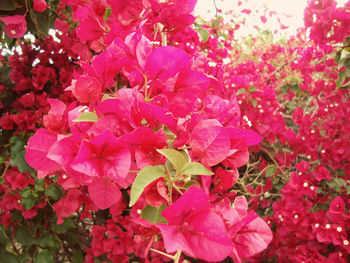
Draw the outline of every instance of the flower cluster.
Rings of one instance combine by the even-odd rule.
[[[197,260],[215,262],[348,262],[350,253],[350,205],[349,96],[350,56],[348,51],[349,39],[349,3],[340,8],[334,1],[309,1],[305,13],[305,27],[310,29],[286,40],[274,41],[271,33],[260,30],[258,35],[234,42],[235,31],[244,23],[244,18],[234,25],[225,23],[221,9],[213,21],[194,20],[193,11],[196,0],[158,1],[55,1],[35,0],[32,6],[12,6],[19,11],[0,18],[8,37],[21,37],[27,30],[26,21],[50,14],[57,19],[48,23],[56,28],[57,41],[39,34],[35,44],[17,40],[23,52],[1,58],[0,92],[1,164],[0,195],[0,238],[6,242],[0,244],[0,258],[11,261],[32,259],[39,262],[157,262]],[[236,3],[243,17],[256,12],[245,8],[241,0]],[[275,13],[265,10],[260,20],[264,23]]]

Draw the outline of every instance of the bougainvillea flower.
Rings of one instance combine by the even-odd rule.
[[[88,187],[88,190],[90,197],[98,208],[101,209],[106,209],[119,202],[122,197],[122,195],[118,186],[112,181],[105,178],[96,177]]]
[[[228,190],[233,186],[235,185],[239,177],[239,173],[238,173],[237,169],[231,170],[226,170],[220,167],[217,169],[216,169],[214,178],[213,179],[213,184],[215,185],[215,189],[218,191],[223,192]]]
[[[169,202],[168,188],[164,183],[164,178],[162,177],[152,182],[152,183],[145,187],[144,191],[144,195],[146,203],[154,207],[158,207],[165,203]]]
[[[117,183],[122,187],[127,187],[128,185],[125,179],[126,179],[131,163],[131,157],[128,148],[115,137],[111,131],[107,130],[88,141],[84,140],[81,145],[78,153],[71,166],[74,170],[92,177],[105,177],[110,179]]]
[[[150,79],[168,79],[175,76],[179,72],[186,67],[190,67],[191,63],[189,54],[180,49],[170,46],[162,46],[154,50],[149,56],[145,64],[145,70]]]
[[[99,80],[92,76],[86,75],[82,75],[76,80],[72,80],[72,85],[68,88],[65,90],[71,90],[75,98],[79,101],[83,103],[89,103],[89,102],[98,100],[101,96],[101,84]]]
[[[250,257],[260,252],[266,248],[271,241],[273,236],[270,229],[263,219],[261,219],[254,211],[247,212],[248,208],[248,204],[244,196],[236,198],[233,205],[231,206],[230,202],[227,198],[222,200],[219,204],[216,205],[216,209],[222,216],[225,220],[225,223],[228,233],[234,244],[234,248],[230,256],[237,262],[241,262],[241,259]]]
[[[49,99],[47,100],[51,107],[49,112],[48,113],[48,114],[43,117],[44,126],[48,129],[55,132],[60,133],[65,133],[68,127],[66,119],[63,118],[66,109],[66,105],[61,101],[56,99]]]
[[[240,119],[240,115],[241,117],[239,106],[234,95],[230,100],[226,100],[218,96],[214,95],[210,95],[205,98],[204,104],[205,106],[205,111],[210,119],[217,119],[223,126],[230,127],[239,127]]]
[[[138,169],[141,169],[148,165],[153,165],[160,162],[160,157],[156,150],[156,149],[160,149],[164,148],[167,144],[167,137],[163,129],[161,129],[154,133],[150,127],[141,126],[136,129],[132,132],[121,137],[120,138],[121,141],[129,145],[131,149],[135,154],[135,158]]]
[[[225,226],[220,216],[210,210],[209,203],[209,198],[198,186],[192,186],[174,203],[165,209],[162,214],[166,219],[168,224],[157,224],[161,231],[163,237],[166,250],[169,254],[181,250],[189,256],[202,259],[209,261],[220,261],[226,258],[231,252],[234,247],[232,241],[228,238]]]
[[[34,2],[33,0],[34,4],[33,8],[35,11],[42,12],[47,8],[48,8],[47,4],[46,4],[45,0],[34,0]]]
[[[333,223],[338,223],[342,225],[343,225],[345,220],[348,219],[350,219],[350,217],[345,211],[345,207],[343,199],[339,196],[336,196],[330,203],[330,205],[327,212],[327,216],[331,221]]]
[[[143,35],[142,34],[140,29],[134,33],[129,34],[125,39],[125,44],[130,47],[130,52],[136,57],[140,67],[143,69],[145,66],[146,61],[150,54],[153,50],[153,45],[149,39]]]
[[[205,165],[209,167],[217,164],[225,160],[228,156],[232,154],[230,147],[230,137],[228,132],[226,128],[221,126],[221,125],[217,120],[213,119],[209,119],[200,122],[192,131],[191,136],[190,145],[192,150],[193,156],[197,158]]]
[[[262,139],[258,134],[252,131],[229,127],[227,130],[229,134],[231,141],[231,148],[232,154],[226,158],[223,162],[224,165],[234,169],[242,166],[248,162],[249,158],[248,146],[259,144]]]
[[[136,101],[133,108],[132,109],[131,113],[133,118],[134,118],[135,122],[141,125],[141,122],[145,119],[150,126],[150,127],[155,128],[159,128],[163,125],[167,126],[172,131],[176,129],[176,121],[172,114],[167,108],[159,107],[150,103],[148,103],[141,101]]]
[[[184,90],[189,91],[202,98],[203,97],[207,94],[207,91],[210,85],[210,81],[208,77],[204,74],[202,72],[186,69],[187,70],[182,70],[179,74],[175,84],[174,91]]]
[[[52,160],[47,157],[49,150],[53,144],[57,141],[57,135],[54,133],[45,129],[41,128],[42,129],[37,130],[34,136],[31,137],[28,141],[28,146],[26,147],[26,151],[25,159],[30,166],[37,170],[48,172],[52,172],[60,168],[60,165],[56,162]]]
[[[52,206],[57,215],[57,224],[60,224],[64,222],[63,217],[69,217],[73,212],[77,212],[78,210],[81,206],[83,202],[82,197],[81,199],[82,192],[77,189],[73,189],[69,190],[66,196],[62,198]]]
[[[27,29],[26,20],[25,21],[25,16],[17,15],[13,15],[15,16],[0,17],[0,20],[5,23],[5,30],[6,34],[12,38],[17,38],[21,37],[26,33]]]

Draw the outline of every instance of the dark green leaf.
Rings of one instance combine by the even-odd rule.
[[[23,227],[18,227],[15,231],[14,236],[15,240],[19,243],[23,244],[24,245],[31,245],[36,243],[36,241],[32,236],[28,229],[27,229]]]
[[[51,227],[52,231],[53,231],[59,234],[65,233],[69,230],[75,228],[77,228],[76,227],[73,222],[71,218],[65,218],[63,223],[61,224],[56,224],[53,222],[51,223]]]
[[[34,196],[30,196],[26,198],[22,198],[21,203],[21,204],[25,210],[31,209],[35,204],[35,198]]]
[[[83,263],[84,261],[84,257],[82,253],[80,252],[82,251],[74,251],[73,254],[72,259],[72,263]]]
[[[22,6],[20,5],[15,1],[13,0],[1,0],[0,3],[0,10],[5,11],[12,11]]]
[[[71,230],[66,233],[67,237],[66,239],[70,246],[73,246],[78,243],[80,235],[76,230]]]
[[[54,262],[54,258],[52,254],[48,251],[50,250],[42,250],[42,251],[38,253],[34,259],[34,263],[52,263]]]
[[[29,166],[27,162],[25,160],[25,150],[23,150],[23,151],[17,154],[13,153],[11,159],[10,158],[10,163],[12,166],[16,166],[20,172],[24,173],[25,172],[29,172],[33,174],[35,174],[35,170]]]
[[[38,244],[43,247],[58,248],[59,248],[59,246],[58,242],[53,235],[48,232],[44,232],[40,237],[38,240]]]
[[[334,174],[337,176],[346,176],[346,174],[344,170],[342,169],[338,169],[334,171]]]
[[[0,262],[13,263],[19,263],[23,262],[20,256],[17,256],[13,254],[6,251],[5,248],[0,248]]]
[[[35,191],[37,192],[44,191],[43,185],[44,181],[44,178],[40,179],[36,179],[35,184]]]
[[[51,20],[50,13],[50,9],[47,8],[45,11],[41,12],[33,12],[37,22],[36,26],[39,32],[47,36],[50,28],[50,22],[51,24],[50,18]]]
[[[161,215],[162,211],[166,208],[166,205],[164,203],[162,206],[158,207],[154,207],[147,205],[144,208],[141,213],[141,218],[145,219],[154,224],[157,223],[162,223],[166,224],[167,223],[165,218]]]
[[[46,195],[52,198],[56,201],[60,198],[61,194],[61,191],[53,185],[49,186],[45,191],[45,195]]]

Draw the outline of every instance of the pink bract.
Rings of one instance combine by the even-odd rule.
[[[25,18],[25,16],[17,15],[13,15],[15,16],[0,17],[0,20],[5,23],[5,31],[9,37],[16,38],[22,37],[25,34],[27,30],[27,26]]]

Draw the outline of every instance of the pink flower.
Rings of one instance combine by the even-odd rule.
[[[33,8],[35,11],[42,12],[47,8],[48,8],[47,4],[46,4],[45,0],[34,0],[34,2],[33,0],[34,4]]]
[[[177,250],[181,250],[189,256],[206,260],[207,261],[220,261],[225,259],[232,251],[234,247],[232,242],[228,236],[223,222],[219,215],[212,211],[209,206],[209,198],[198,186],[192,186],[174,203],[163,211],[162,214],[166,219],[169,224],[160,224],[156,225],[160,228],[164,241],[165,247],[168,253],[176,252]]]
[[[16,38],[22,37],[26,32],[27,30],[27,26],[26,23],[25,16],[17,15],[13,15],[15,16],[0,17],[0,20],[5,23],[5,31],[9,37]]]
[[[92,177],[105,177],[110,179],[117,183],[122,187],[127,187],[126,177],[127,177],[131,162],[131,158],[129,150],[118,140],[115,137],[109,130],[107,130],[95,137],[90,141],[83,141],[78,152],[77,156],[70,167],[78,172],[85,174]]]

